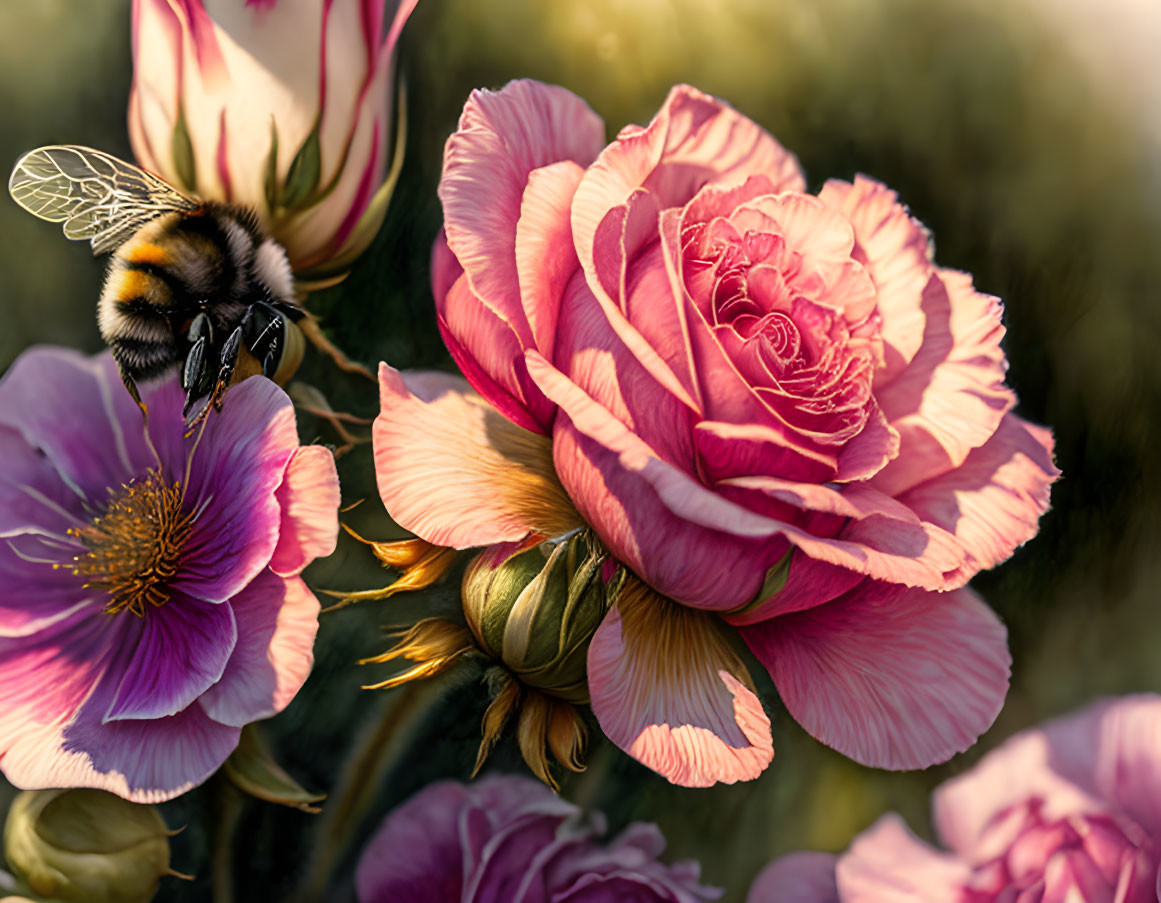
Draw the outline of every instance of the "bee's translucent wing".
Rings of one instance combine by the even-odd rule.
[[[97,150],[79,146],[47,146],[28,152],[18,161],[9,180],[9,190],[16,203],[36,216],[51,222],[62,222],[65,235],[71,239],[90,239],[94,253],[104,253],[115,249],[146,223],[162,214],[195,209],[199,203],[176,190],[160,179],[133,165]]]

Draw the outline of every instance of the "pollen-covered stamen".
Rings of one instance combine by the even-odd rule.
[[[68,566],[78,575],[87,578],[85,586],[106,590],[111,598],[105,610],[113,614],[127,609],[139,617],[144,617],[148,606],[159,607],[169,600],[170,594],[167,583],[178,571],[183,550],[190,536],[196,513],[183,511],[183,494],[180,482],[168,483],[158,470],[150,470],[143,478],[124,485],[113,493],[104,511],[87,525],[69,530],[87,549],[87,553],[76,556]]]

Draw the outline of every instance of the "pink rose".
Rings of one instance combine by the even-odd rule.
[[[818,853],[796,853],[773,862],[759,877],[749,892],[748,903],[1114,903],[1157,903],[1161,891],[1161,696],[1144,695],[1100,702],[1085,711],[1019,734],[990,754],[968,773],[941,786],[934,797],[934,820],[938,834],[950,852],[938,852],[911,834],[897,814],[884,816],[839,857]]]
[[[396,520],[429,541],[462,548],[556,533],[550,525],[585,524],[654,594],[613,609],[591,643],[587,675],[594,710],[606,734],[643,761],[683,783],[752,776],[759,760],[761,708],[726,655],[706,655],[719,616],[735,626],[772,676],[788,709],[813,735],[862,763],[889,768],[922,768],[965,748],[992,722],[1006,693],[1009,661],[1004,627],[964,583],[1034,535],[1054,477],[1051,434],[1010,414],[1016,398],[1005,384],[1000,302],[973,290],[969,276],[935,267],[926,235],[886,187],[863,177],[808,195],[795,158],[751,120],[691,87],[677,86],[648,127],[628,126],[606,147],[602,122],[579,98],[560,88],[523,81],[495,93],[474,91],[446,148],[441,192],[446,226],[433,252],[433,287],[445,342],[474,389],[525,434],[517,443],[444,381],[386,372],[378,437],[382,497]],[[566,493],[573,519],[487,457],[514,459]],[[680,724],[717,740],[682,741]],[[718,755],[718,766],[684,767]],[[446,481],[453,457],[461,475]]]

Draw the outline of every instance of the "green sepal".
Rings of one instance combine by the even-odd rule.
[[[197,188],[196,168],[193,147],[184,116],[183,108],[179,105],[177,117],[171,137],[171,153],[173,158],[175,170],[183,188],[191,192],[196,192]]]
[[[784,588],[788,579],[793,549],[791,549],[773,566],[767,572],[763,585],[751,601],[737,609],[731,610],[727,613],[733,615],[743,614],[756,608],[769,600]]]
[[[292,210],[304,205],[316,190],[321,176],[321,149],[318,119],[310,133],[293,158],[282,191],[279,204],[282,209]]]
[[[223,772],[237,788],[248,794],[264,801],[292,807],[313,814],[321,810],[312,804],[325,800],[325,794],[310,793],[303,788],[276,762],[255,726],[251,723],[242,729],[239,745],[223,765]]]
[[[405,90],[401,84],[398,98],[394,148],[392,162],[385,180],[375,193],[352,230],[334,256],[314,266],[295,274],[296,282],[300,288],[316,283],[322,283],[346,271],[375,238],[384,220],[402,169],[405,156],[407,124],[406,113],[407,108]]]

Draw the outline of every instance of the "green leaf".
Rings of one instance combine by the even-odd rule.
[[[305,790],[276,762],[255,726],[251,724],[243,728],[238,746],[223,766],[223,772],[240,790],[264,801],[292,807],[308,813],[316,813],[321,810],[311,804],[325,800],[325,794],[312,794]]]
[[[304,204],[316,189],[321,175],[321,151],[318,120],[315,126],[295,155],[290,166],[285,183],[282,187],[281,207],[285,209],[294,209]]]
[[[178,114],[171,138],[171,151],[177,176],[186,190],[196,193],[197,187],[196,169],[193,148],[184,117],[184,110],[179,105]]]

